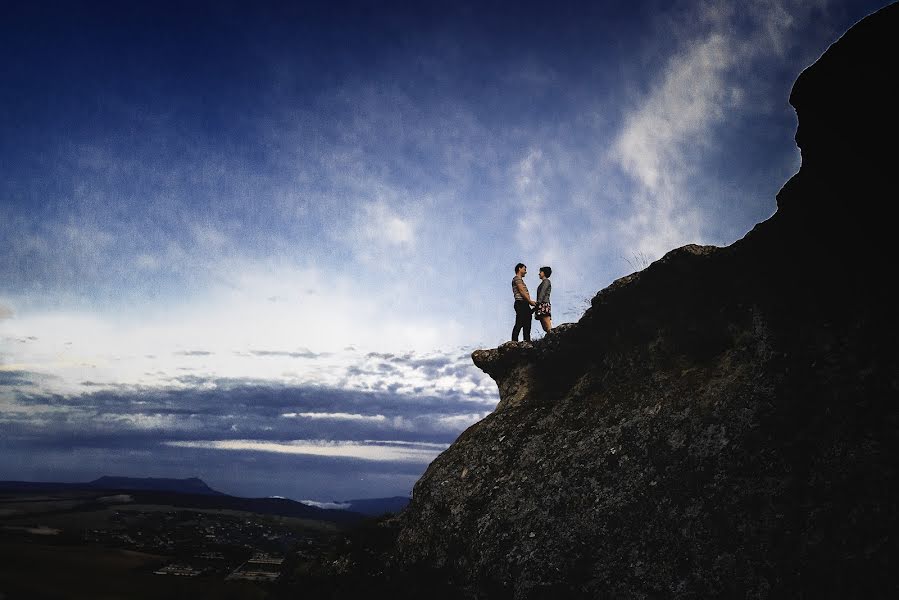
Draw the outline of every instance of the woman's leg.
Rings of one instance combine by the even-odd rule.
[[[551,317],[546,316],[548,317],[541,317],[541,324],[544,331],[544,332],[548,332],[552,329]]]

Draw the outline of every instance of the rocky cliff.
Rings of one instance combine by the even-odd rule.
[[[896,305],[892,279],[897,254],[889,208],[899,199],[895,186],[899,161],[899,100],[894,83],[899,70],[899,4],[893,4],[858,23],[797,79],[790,100],[798,115],[797,143],[802,153],[802,169],[780,190],[776,214],[729,247],[685,246],[599,292],[579,322],[558,328],[536,343],[512,343],[472,353],[473,361],[496,381],[502,398],[495,412],[463,433],[430,467],[415,487],[412,502],[400,517],[390,565],[402,572],[428,572],[471,598],[680,597],[899,597],[899,583],[891,571],[897,557],[897,464],[899,460],[899,362]]]

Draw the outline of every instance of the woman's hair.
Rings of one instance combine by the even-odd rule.
[[[524,263],[520,263],[516,264],[514,272],[517,274],[518,270],[526,265],[522,264]]]
[[[546,278],[550,278],[552,271],[551,267],[547,266],[543,266],[538,270],[543,272]]]

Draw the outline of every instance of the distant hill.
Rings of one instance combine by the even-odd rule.
[[[357,499],[335,502],[333,506],[323,507],[279,497],[259,498],[247,498],[232,496],[213,489],[199,478],[141,478],[117,476],[103,476],[90,482],[80,483],[0,481],[0,492],[59,492],[78,491],[129,492],[135,495],[135,501],[198,508],[225,508],[250,512],[340,522],[354,521],[364,516],[378,516],[402,511],[410,501],[410,497],[402,496],[379,498]]]
[[[224,496],[224,494],[211,488],[200,479],[195,477],[182,479],[168,478],[142,478],[111,476],[104,476],[86,484],[91,488],[107,490],[172,492],[190,494]]]
[[[88,484],[80,483],[52,482],[9,481],[0,481],[0,493],[48,492],[65,491],[76,489],[84,489]]]
[[[174,506],[183,508],[224,509],[244,511],[259,514],[284,516],[337,523],[351,523],[365,516],[352,510],[328,509],[319,508],[285,498],[245,498],[226,495],[202,494],[188,494],[172,492],[148,490],[132,492],[135,502]]]
[[[28,494],[49,493],[58,494],[77,493],[83,498],[85,492],[95,492],[98,498],[112,492],[128,492],[134,503],[201,509],[228,509],[268,515],[275,515],[338,523],[349,523],[360,520],[369,513],[360,513],[355,510],[319,508],[285,498],[247,498],[232,496],[214,490],[198,478],[178,479],[152,478],[136,478],[105,476],[93,481],[80,483],[0,481],[0,494]]]

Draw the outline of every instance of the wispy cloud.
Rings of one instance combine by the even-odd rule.
[[[614,147],[625,170],[652,194],[658,195],[669,192],[688,165],[683,153],[691,144],[704,143],[711,127],[722,120],[726,111],[739,100],[739,93],[726,87],[725,71],[736,61],[733,45],[727,37],[719,34],[712,34],[706,39],[695,42],[682,53],[671,60],[662,74],[660,83],[639,108],[628,116],[623,130]]]
[[[207,223],[193,223],[190,228],[196,248],[204,252],[220,252],[224,246],[230,242],[229,237],[218,228]]]
[[[261,440],[235,439],[231,440],[163,442],[165,445],[182,448],[196,448],[222,450],[264,452],[283,454],[295,454],[389,462],[429,463],[441,452],[446,449],[448,445],[424,443],[402,444],[391,442],[367,441],[363,442],[341,441],[294,440],[286,442],[273,442]]]
[[[547,193],[541,172],[543,165],[543,152],[538,148],[531,148],[515,167],[513,176],[515,188],[518,193],[521,214],[517,220],[519,234],[526,242],[540,235],[543,222],[548,213],[545,206]]]
[[[764,88],[770,96],[770,81],[751,66],[762,57],[782,56],[794,41],[789,38],[797,23],[825,3],[805,0],[766,0],[758,3],[737,4],[720,2],[704,3],[688,9],[679,17],[665,22],[680,44],[650,85],[650,89],[624,118],[624,124],[610,150],[610,156],[637,184],[632,197],[632,212],[620,224],[621,235],[632,241],[631,252],[655,259],[674,247],[690,242],[705,242],[711,216],[703,213],[704,198],[696,197],[702,181],[711,178],[705,171],[718,169],[714,162],[721,151],[719,129],[729,121],[731,125],[760,99],[753,88]]]
[[[685,184],[702,166],[692,162],[696,155],[690,151],[693,146],[707,144],[713,127],[721,122],[727,110],[739,102],[739,92],[728,87],[725,75],[736,59],[732,42],[726,36],[715,33],[705,39],[696,41],[669,62],[656,88],[634,112],[627,116],[624,127],[612,149],[623,167],[638,183],[633,199],[633,212],[622,225],[623,235],[633,241],[633,251],[657,258],[672,248],[691,240],[699,240],[702,229],[701,215],[685,190]]]
[[[401,257],[412,258],[411,254],[416,248],[419,235],[418,228],[417,203],[411,200],[392,199],[386,198],[397,195],[407,197],[409,192],[405,190],[383,190],[384,184],[373,183],[377,187],[382,188],[382,194],[386,197],[378,197],[360,202],[355,208],[353,216],[342,224],[343,229],[335,232],[338,241],[348,246],[358,260],[367,265],[384,267],[391,264]]]
[[[346,413],[338,412],[334,413],[318,412],[295,412],[293,413],[285,413],[280,416],[287,418],[297,418],[317,420],[355,421],[362,421],[385,422],[387,418],[383,415],[365,415],[354,413]]]
[[[301,358],[313,359],[325,356],[325,354],[312,352],[312,350],[304,349],[293,351],[269,350],[254,350],[249,352],[250,355],[260,357],[278,357]]]
[[[382,243],[392,246],[415,246],[415,226],[413,220],[409,217],[401,216],[387,207],[384,202],[364,205],[362,219],[356,223],[369,243]]]

